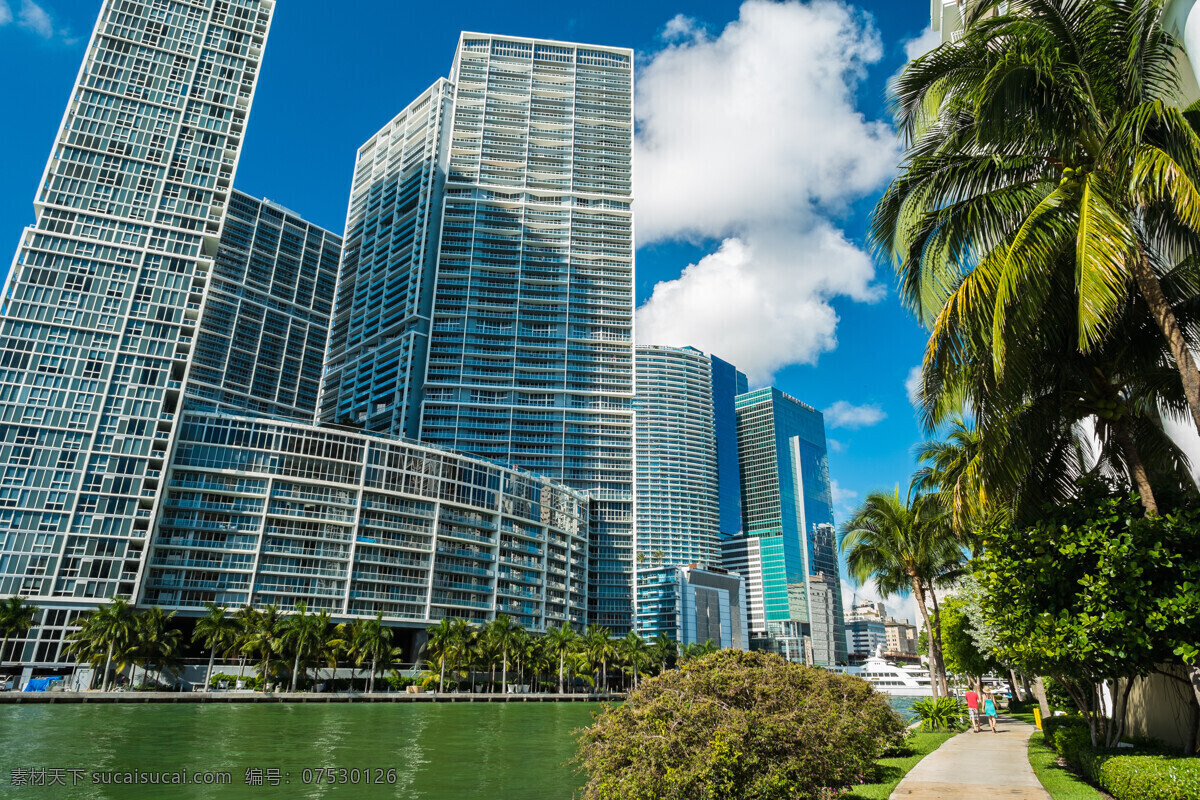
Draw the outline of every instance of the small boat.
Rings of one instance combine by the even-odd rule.
[[[893,696],[916,697],[933,697],[932,682],[929,671],[919,666],[911,665],[900,666],[887,662],[882,656],[882,648],[878,647],[873,655],[860,667],[835,667],[836,671],[862,678],[870,683],[876,690]]]

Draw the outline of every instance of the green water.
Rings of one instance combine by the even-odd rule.
[[[583,781],[567,763],[576,751],[572,732],[588,724],[599,704],[404,704],[344,705],[106,705],[7,706],[0,708],[0,798],[65,798],[83,800],[249,798],[390,798],[408,800],[569,800]],[[230,786],[92,785],[92,772],[201,770],[231,773]],[[66,786],[13,786],[12,769],[83,769],[79,785],[71,786],[73,774],[62,773]],[[246,785],[247,769],[280,769],[280,785]],[[347,769],[332,774],[336,783],[312,784],[321,768]]]

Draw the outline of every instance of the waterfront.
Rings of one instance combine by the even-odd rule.
[[[0,797],[66,797],[84,800],[123,800],[127,798],[322,798],[344,796],[406,800],[495,800],[500,797],[527,800],[569,800],[582,782],[568,763],[575,751],[573,731],[587,725],[601,704],[538,704],[258,705],[45,705],[0,707],[6,745],[0,757]],[[228,771],[231,785],[174,787],[91,785],[91,773],[134,771]],[[68,788],[11,785],[13,769],[83,769],[88,777],[71,788],[71,773],[64,773]],[[316,769],[345,769],[347,782],[360,769],[358,786],[304,783],[317,777]],[[247,770],[280,769],[281,785],[246,785]],[[893,707],[907,716],[912,698],[892,698]],[[364,777],[368,768],[386,783],[369,785]]]
[[[10,706],[0,710],[6,745],[0,755],[0,797],[104,800],[189,798],[394,798],[398,800],[568,800],[582,782],[567,763],[576,749],[571,732],[588,724],[600,704],[425,705],[220,705]],[[78,785],[68,789],[11,786],[11,770],[29,768],[79,768],[90,772],[205,770],[231,773],[231,785],[172,787]],[[367,785],[361,772],[358,785],[304,785],[304,769],[347,769],[372,770],[372,778],[391,779],[386,770],[395,770],[395,783]],[[247,769],[279,769],[291,783],[274,786],[246,785]]]

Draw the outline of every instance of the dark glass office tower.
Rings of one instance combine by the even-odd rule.
[[[738,462],[736,396],[748,392],[748,377],[731,364],[715,356],[711,356],[712,395],[717,456],[718,507],[719,515],[718,528],[722,538],[733,536],[742,531],[741,491]]]

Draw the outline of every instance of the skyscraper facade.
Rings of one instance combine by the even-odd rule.
[[[764,613],[768,627],[772,632],[801,625],[809,628],[806,634],[824,637],[818,648],[821,653],[833,653],[836,664],[846,661],[840,591],[829,591],[828,586],[840,587],[840,577],[833,534],[832,499],[828,471],[823,418],[820,412],[771,386],[739,396],[736,400],[744,527],[747,535],[759,538],[763,564]],[[821,600],[832,607],[827,615],[822,612],[822,620],[833,619],[831,631],[823,622],[816,631],[812,628],[814,617],[810,588],[814,578],[823,582]],[[823,641],[832,636],[832,644]]]
[[[196,335],[191,369],[185,391],[185,405],[240,409],[312,422],[316,411],[341,246],[341,237],[303,220],[295,212],[234,190],[231,196],[215,260],[212,281]]]
[[[347,222],[345,252],[331,338],[329,374],[321,405],[321,419],[409,437],[529,470],[588,493],[591,498],[589,620],[624,633],[633,623],[633,400],[632,51],[464,32],[448,80],[440,80],[359,150]]]
[[[742,531],[741,492],[739,470],[737,433],[736,397],[749,391],[747,376],[731,364],[711,355],[712,396],[717,458],[718,507],[719,511],[718,529],[722,538],[733,536]]]
[[[718,457],[713,404],[713,374],[711,358],[696,349],[652,345],[636,347],[636,393],[634,403],[636,425],[637,509],[635,527],[639,568],[665,566],[720,566],[719,533]]]
[[[44,628],[63,631],[79,611],[109,597],[132,598],[143,569],[149,528],[189,366],[189,340],[194,337],[216,251],[274,7],[273,0],[246,0],[235,5],[207,0],[163,7],[105,0],[34,204],[36,222],[25,231],[7,280],[0,335],[0,467],[3,471],[0,518],[0,595],[24,594],[46,610]],[[60,658],[61,637],[47,636],[37,655],[42,661]]]
[[[453,91],[449,82],[441,78],[358,149],[345,228],[345,242],[336,297],[336,314],[329,343],[328,369],[322,392],[320,418],[323,422],[352,425],[370,431],[417,439],[420,431],[420,396],[426,368],[438,237],[440,230]]]

